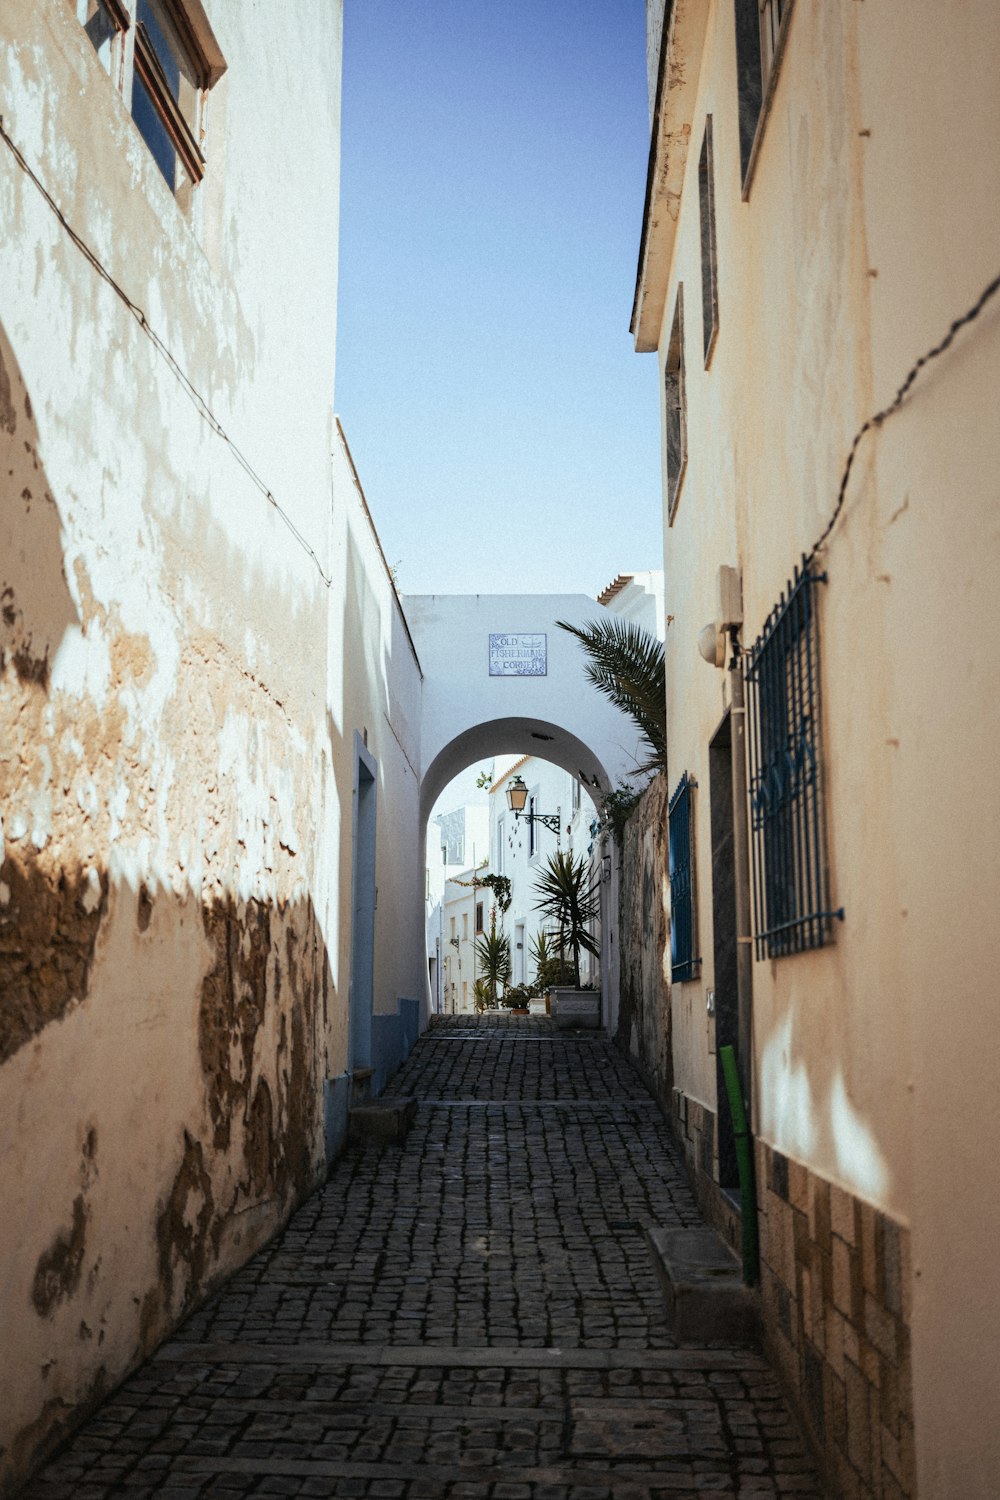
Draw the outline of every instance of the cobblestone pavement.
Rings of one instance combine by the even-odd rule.
[[[491,1018],[433,1025],[387,1092],[421,1100],[404,1148],[350,1147],[324,1188],[112,1398],[24,1493],[39,1500],[97,1500],[112,1495],[165,1497],[281,1495],[449,1500],[678,1500],[684,1497],[821,1496],[822,1490],[774,1378],[758,1355],[737,1347],[678,1348],[670,1334],[642,1229],[700,1222],[661,1115],[626,1061],[603,1037],[557,1034],[546,1019]]]

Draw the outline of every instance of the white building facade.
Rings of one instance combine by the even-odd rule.
[[[601,851],[595,803],[576,776],[537,756],[524,756],[495,778],[491,787],[490,828],[490,871],[510,879],[512,904],[502,920],[510,941],[513,985],[534,983],[536,974],[531,955],[531,942],[543,928],[554,939],[555,929],[536,912],[536,882],[551,856],[558,850],[583,860],[594,882],[601,881]],[[507,792],[512,781],[520,777],[527,787],[526,812],[518,816],[508,807]],[[590,954],[581,954],[581,982],[587,985],[600,983],[600,962]],[[558,819],[558,830],[539,821],[529,813]]]

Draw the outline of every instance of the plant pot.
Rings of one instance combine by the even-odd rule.
[[[601,993],[594,991],[581,991],[568,987],[553,987],[549,992],[551,1013],[558,1028],[599,1029],[601,1025]]]

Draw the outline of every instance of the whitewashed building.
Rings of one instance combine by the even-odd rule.
[[[530,958],[530,944],[540,930],[553,930],[536,912],[536,881],[550,856],[559,849],[585,861],[594,879],[601,879],[601,859],[594,802],[577,777],[539,756],[526,756],[517,760],[491,784],[490,831],[490,872],[507,877],[511,884],[511,905],[503,920],[511,947],[513,985],[535,982],[535,967]],[[519,776],[526,783],[528,799],[525,813],[518,817],[508,806],[506,794],[511,781]],[[599,982],[599,962],[590,955],[581,954],[581,980],[586,984]],[[538,821],[538,815],[558,820],[558,829]]]
[[[124,4],[7,1],[0,8],[0,1085],[0,1279],[5,1303],[0,1402],[0,1490],[13,1490],[85,1407],[150,1352],[211,1286],[245,1261],[320,1180],[342,1137],[354,1072],[389,1070],[415,1032],[424,983],[417,830],[421,672],[332,402],[336,332],[341,5],[289,0],[262,47],[259,11],[236,0]]]
[[[450,929],[445,913],[446,893],[456,899],[451,883],[457,878],[471,878],[471,871],[487,860],[489,849],[489,815],[487,805],[483,804],[464,804],[432,816],[426,842],[425,895],[426,946],[431,1013],[446,1010],[445,997],[451,998],[451,991],[445,988],[457,978],[451,971],[453,965],[445,962],[454,956],[454,950],[448,944]]]

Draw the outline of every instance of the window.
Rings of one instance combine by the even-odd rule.
[[[579,781],[576,777],[572,778],[571,803],[571,810],[573,814],[579,811],[581,804],[581,786]]]
[[[468,912],[462,912],[462,940],[467,941],[469,936],[468,925]]]
[[[115,0],[77,0],[77,15],[104,69],[112,79],[119,83],[124,52],[123,39],[128,27],[128,15]]]
[[[686,467],[686,412],[683,339],[683,284],[678,284],[675,306],[665,365],[665,443],[667,474],[668,526],[673,523],[681,485]]]
[[[204,160],[198,140],[201,90],[205,87],[195,54],[175,23],[182,14],[177,7],[167,7],[166,0],[138,0],[131,110],[136,123],[170,189],[175,192],[187,182],[198,183],[204,174]]]
[[[503,818],[497,819],[496,830],[496,853],[495,864],[497,873],[501,875],[504,873],[504,863],[505,865],[503,838],[504,827]]]
[[[804,559],[802,571],[798,570],[746,658],[748,729],[751,771],[750,790],[752,825],[756,956],[773,958],[820,947],[830,941],[833,918],[843,919],[843,909],[830,910],[821,752],[818,615],[814,596],[827,575],[814,573]]]
[[[669,869],[671,904],[671,974],[673,982],[697,978],[701,960],[696,954],[695,874],[694,855],[694,791],[698,783],[685,772],[671,798],[669,805]]]
[[[476,903],[475,912],[475,929],[476,933],[482,933],[484,930],[484,905],[481,901]]]
[[[794,7],[794,0],[735,0],[738,105],[740,152],[744,199],[748,195],[751,178],[786,36],[788,20]]]
[[[450,916],[450,936],[449,940],[454,943],[456,940],[456,916]]]
[[[533,794],[529,797],[527,806],[528,820],[529,857],[534,856],[537,851],[537,825],[534,816],[536,805],[536,798]]]
[[[182,199],[205,174],[203,149],[205,96],[227,67],[199,0],[135,0],[134,20],[122,0],[75,0],[78,17],[101,62],[118,89],[129,98],[131,114],[171,191]],[[131,36],[132,47],[124,45]]]
[[[699,185],[704,362],[708,368],[718,329],[717,263],[712,136],[712,116],[708,115],[706,120],[699,165]]]

